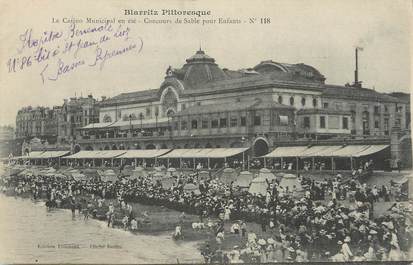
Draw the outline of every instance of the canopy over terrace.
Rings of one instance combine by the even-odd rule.
[[[230,157],[244,152],[249,149],[247,148],[206,148],[202,149],[175,149],[168,153],[160,157],[161,158],[225,158]]]
[[[235,156],[241,154],[243,155],[243,162],[244,160],[244,153],[250,148],[203,148],[199,149],[193,148],[195,149],[175,149],[170,152],[158,157],[164,159],[180,159],[180,168],[181,166],[181,159],[193,159],[194,163],[196,159],[208,159],[208,167],[209,169],[210,159],[222,159],[227,160],[227,158]]]
[[[135,160],[134,161],[136,167],[138,160],[139,159],[145,162],[145,159],[154,159],[156,165],[156,161],[158,157],[167,153],[171,151],[171,149],[148,149],[144,150],[128,150],[123,154],[115,158],[117,159],[121,159],[121,164],[123,164],[123,159]],[[127,165],[128,161],[126,161]]]
[[[145,150],[129,150],[127,151],[123,154],[116,158],[128,158],[132,159],[139,158],[153,158],[158,157],[167,153],[171,151],[171,149],[149,149]]]
[[[69,154],[71,152],[69,151],[45,151],[39,155],[39,158],[43,159],[58,158],[62,157]]]
[[[94,165],[95,159],[101,159],[102,161],[106,159],[110,159],[113,166],[113,159],[127,152],[124,150],[105,150],[103,151],[79,151],[79,152],[69,156],[64,157],[62,158],[69,159],[80,160],[84,162],[87,159],[91,159]]]
[[[18,156],[10,158],[13,160],[24,159],[36,159],[41,158],[41,155],[46,151],[33,151],[29,153],[27,154],[29,155],[22,156]]]
[[[342,146],[335,145],[331,146],[300,146],[282,147],[278,147],[268,154],[263,156],[265,164],[265,158],[281,158],[281,162],[283,158],[296,158],[298,164],[298,158],[313,158],[313,165],[315,157],[326,158],[331,158],[332,167],[334,163],[334,158],[350,158],[351,164],[351,168],[353,168],[352,162],[352,158],[357,158],[365,156],[374,154],[383,150],[389,147],[389,145],[350,145]]]

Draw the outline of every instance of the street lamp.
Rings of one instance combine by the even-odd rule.
[[[155,112],[155,123],[157,133],[158,131],[158,126],[157,128],[158,124],[158,116],[159,114],[157,110]]]
[[[141,112],[139,115],[140,120],[141,132],[143,132],[143,115]]]
[[[131,120],[132,122],[132,114],[129,114],[129,118],[130,128],[130,133],[132,134],[133,129],[132,124]]]

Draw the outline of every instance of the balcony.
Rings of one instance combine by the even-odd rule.
[[[143,132],[135,133],[131,134],[130,132],[126,133],[111,135],[104,136],[88,135],[79,137],[78,142],[79,143],[95,143],[100,142],[104,143],[109,142],[119,142],[139,140],[153,140],[154,138],[159,139],[167,139],[171,137],[172,133],[161,131],[163,132]]]

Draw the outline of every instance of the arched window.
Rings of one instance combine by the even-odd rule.
[[[364,111],[362,114],[362,121],[363,135],[369,135],[370,133],[370,115],[368,111]]]
[[[283,98],[280,94],[278,97],[278,103],[281,104],[283,103]]]
[[[313,106],[313,107],[317,107],[317,103],[318,103],[316,98],[313,98],[312,102]]]
[[[167,112],[167,117],[170,117],[174,115],[175,111],[173,109],[169,109]]]
[[[306,100],[304,96],[303,98],[302,96],[301,101],[302,106],[305,106],[306,102]]]
[[[127,114],[123,115],[122,121],[123,119],[123,121],[136,120],[137,118],[135,114],[132,113],[128,115]]]
[[[294,98],[292,95],[290,98],[290,105],[293,106],[294,104]]]
[[[166,88],[168,89],[164,90],[164,95],[161,103],[164,111],[166,112],[169,109],[177,110],[178,102],[177,96],[172,88]]]
[[[108,122],[112,122],[112,120],[110,116],[106,114],[103,118],[103,122],[106,122],[104,123]]]

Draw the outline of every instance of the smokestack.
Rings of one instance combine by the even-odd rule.
[[[362,87],[362,83],[363,82],[359,81],[358,74],[358,53],[359,49],[361,51],[364,49],[361,47],[356,47],[355,50],[355,65],[354,78],[354,82],[353,86],[356,87],[360,88]]]
[[[354,84],[358,84],[358,48],[356,48],[355,51],[355,77]]]

